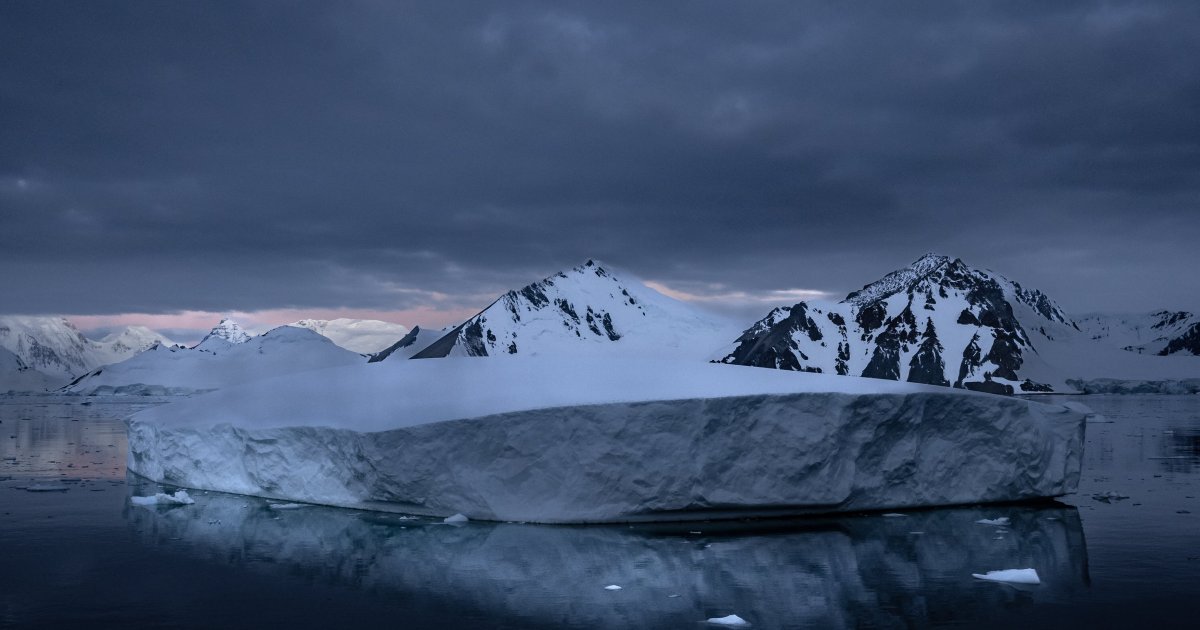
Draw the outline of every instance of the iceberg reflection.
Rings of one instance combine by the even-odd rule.
[[[562,627],[688,627],[710,617],[737,614],[758,627],[841,627],[926,625],[988,619],[1004,610],[1061,597],[1088,585],[1086,547],[1077,510],[1063,506],[1000,506],[908,512],[905,516],[866,515],[816,519],[608,526],[552,526],[472,522],[456,527],[436,520],[314,506],[280,510],[257,498],[197,492],[194,505],[179,507],[127,507],[126,516],[144,544],[175,548],[244,567],[280,566],[290,572],[411,602],[416,608],[436,601],[507,624]],[[1023,589],[973,580],[971,573],[1026,567],[1037,569],[1042,585]],[[154,494],[160,487],[130,478],[135,494]],[[1007,526],[982,525],[975,521],[1008,517]]]

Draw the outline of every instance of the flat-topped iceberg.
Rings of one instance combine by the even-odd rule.
[[[1075,490],[1082,460],[1084,414],[1068,408],[991,395],[905,383],[689,362],[612,359],[520,358],[510,360],[444,359],[355,365],[266,380],[143,411],[129,419],[129,470],[145,477],[177,486],[323,504],[485,520],[556,522],[674,520],[868,510],[1011,501],[1058,496]]]

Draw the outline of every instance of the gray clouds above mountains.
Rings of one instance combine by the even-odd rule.
[[[62,3],[38,1],[0,3],[0,284],[0,311],[95,313],[324,307],[403,309],[421,305],[476,306],[483,297],[595,256],[688,293],[806,289],[843,293],[934,249],[1045,290],[1072,310],[1200,307],[1200,97],[1200,4],[1193,2],[824,3],[820,2],[552,3]]]

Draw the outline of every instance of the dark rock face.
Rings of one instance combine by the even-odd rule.
[[[958,378],[954,384],[954,387],[962,388],[966,378],[975,374],[982,363],[982,352],[977,342],[979,338],[977,333],[964,348]]]
[[[949,382],[945,377],[945,365],[941,355],[943,348],[937,337],[932,320],[927,320],[927,324],[917,351],[911,359],[908,380],[910,382],[944,386],[948,386]]]
[[[984,392],[994,394],[1011,396],[1014,392],[1013,386],[989,380],[980,382],[970,382],[965,384],[966,388],[972,391]]]
[[[1193,325],[1185,332],[1168,343],[1159,354],[1163,356],[1182,353],[1200,356],[1200,322]]]
[[[820,341],[823,336],[816,324],[808,314],[808,306],[804,303],[799,303],[786,311],[779,309],[774,310],[768,317],[783,316],[775,325],[753,327],[745,332],[737,341],[738,345],[730,356],[732,359],[723,362],[729,363],[798,371],[812,371],[821,372],[820,368],[813,369],[802,363],[810,358],[801,351],[792,336],[798,335],[812,341]]]

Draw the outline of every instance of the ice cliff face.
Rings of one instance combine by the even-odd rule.
[[[575,355],[708,359],[717,347],[740,329],[736,324],[661,294],[626,274],[619,274],[605,265],[590,260],[584,264],[505,294],[488,307],[413,357],[418,358],[457,356],[530,356]]]
[[[328,338],[337,345],[348,350],[362,354],[371,354],[381,352],[409,334],[409,329],[403,325],[377,320],[339,318],[334,320],[303,319],[287,325],[295,327],[308,329]]]
[[[473,519],[548,522],[672,520],[864,510],[1022,500],[1068,494],[1077,484],[1082,452],[1083,415],[1075,411],[1008,398],[852,378],[772,372],[693,362],[542,359],[499,362],[464,360],[396,362],[329,370],[261,383],[142,412],[129,421],[129,470],[148,478],[180,486],[318,503],[439,515],[462,513]]]
[[[284,326],[236,344],[211,335],[195,348],[157,345],[149,350],[123,362],[100,368],[77,379],[65,388],[66,392],[90,395],[120,394],[137,395],[176,395],[211,390],[270,377],[363,362],[361,356],[337,346],[328,339],[309,330]]]
[[[145,350],[158,343],[171,343],[166,337],[141,326],[133,326],[98,341],[87,338],[67,320],[60,317],[0,316],[0,346],[19,357],[24,365],[53,378],[67,380],[103,365],[119,362]]]
[[[725,363],[896,380],[1004,393],[1047,390],[1047,385],[1027,379],[1023,368],[1029,356],[1036,352],[1028,330],[1044,331],[1046,327],[1075,328],[1066,313],[1049,297],[989,271],[969,267],[959,259],[930,254],[853,293],[839,303],[804,302],[775,310],[747,330],[721,360]]]
[[[1200,317],[1188,312],[1164,310],[1146,314],[1126,315],[1092,314],[1077,319],[1080,329],[1091,339],[1137,353],[1165,356],[1175,354],[1187,354],[1200,356]]]

